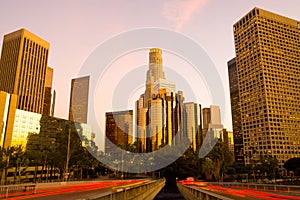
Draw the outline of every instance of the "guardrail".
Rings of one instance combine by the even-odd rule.
[[[254,189],[258,189],[266,191],[271,191],[269,190],[276,191],[287,191],[285,192],[295,191],[300,193],[300,186],[288,185],[267,184],[262,184],[244,183],[222,182],[223,183],[217,182],[209,182],[212,184],[221,186],[226,187],[232,187],[236,186]]]
[[[0,198],[2,199],[10,197],[14,197],[18,196],[34,194],[36,193],[36,185],[34,184],[22,184],[18,185],[14,185],[0,186]]]
[[[235,200],[231,198],[230,198],[217,194],[192,186],[189,186],[178,183],[177,184],[178,190],[179,190],[186,200],[200,200],[198,199],[205,200]]]
[[[154,198],[163,187],[165,184],[165,179],[158,179],[160,180],[155,180],[147,182],[141,183],[133,183],[135,184],[126,185],[118,187],[114,187],[111,191],[97,195],[91,196],[85,199],[88,200],[150,200],[154,199]]]

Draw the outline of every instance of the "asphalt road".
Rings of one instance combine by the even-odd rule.
[[[48,200],[81,200],[89,198],[87,197],[97,196],[104,193],[109,192],[115,187],[134,184],[141,182],[145,182],[148,180],[105,180],[107,181],[84,182],[63,183],[43,184],[37,185],[35,194],[27,195],[21,194],[23,193],[18,194],[14,193],[10,195],[8,199],[12,199],[16,200],[25,199]]]

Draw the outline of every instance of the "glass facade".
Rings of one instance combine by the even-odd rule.
[[[191,102],[189,103],[185,103],[183,104],[184,110],[184,130],[183,132],[187,137],[191,143],[194,151],[198,151],[202,142],[202,127],[201,110],[201,106],[202,105]]]
[[[244,155],[243,142],[243,138],[241,122],[241,108],[239,92],[238,76],[237,71],[236,63],[236,59],[235,58],[227,62],[228,66],[228,71],[229,79],[230,93],[231,109],[232,117],[232,121],[234,140],[234,150],[235,162],[242,164],[244,164]]]
[[[12,138],[10,146],[15,146],[22,145],[24,151],[27,147],[28,142],[28,138],[30,138],[30,146],[33,143],[37,144],[41,143],[51,145],[55,141],[55,137],[59,134],[68,134],[68,127],[72,127],[72,130],[76,131],[81,136],[85,136],[88,141],[92,141],[92,129],[90,125],[81,123],[75,123],[68,120],[62,119],[57,118],[26,111],[17,109],[15,114],[12,134]]]
[[[123,147],[129,144],[132,144],[133,140],[133,110],[126,110],[128,111],[111,112],[107,112],[106,115],[106,128],[105,135],[106,133],[105,149],[105,153],[111,154],[115,151],[115,147],[114,146],[120,145]]]
[[[12,146],[22,145],[25,149],[27,142],[27,138],[29,134],[30,133],[34,133],[38,134],[40,131],[40,122],[42,115],[40,114],[26,111],[17,109],[16,112],[13,131],[11,147]]]

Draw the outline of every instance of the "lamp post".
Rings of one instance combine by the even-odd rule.
[[[71,130],[69,126],[68,133],[68,137],[67,152],[66,166],[65,171],[65,177],[64,177],[66,181],[68,180],[69,172],[69,167],[68,169],[69,164],[70,154],[70,136]]]
[[[250,147],[251,151],[250,159],[251,163],[253,176],[254,182],[256,182],[256,180],[254,168],[255,163],[254,158],[254,153],[257,151],[253,148],[255,147]]]

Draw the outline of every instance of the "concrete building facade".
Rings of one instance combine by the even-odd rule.
[[[237,22],[233,25],[236,57],[236,63],[238,79],[240,104],[241,108],[241,121],[245,159],[245,163],[258,162],[261,155],[277,157],[281,168],[286,160],[295,157],[300,157],[300,75],[300,53],[299,49],[300,31],[300,22],[259,8],[254,8]]]
[[[17,108],[23,110],[43,114],[44,94],[47,64],[50,44],[46,41],[24,29],[20,29],[20,30],[4,35],[0,64],[0,90],[13,94],[18,95],[18,101]]]

